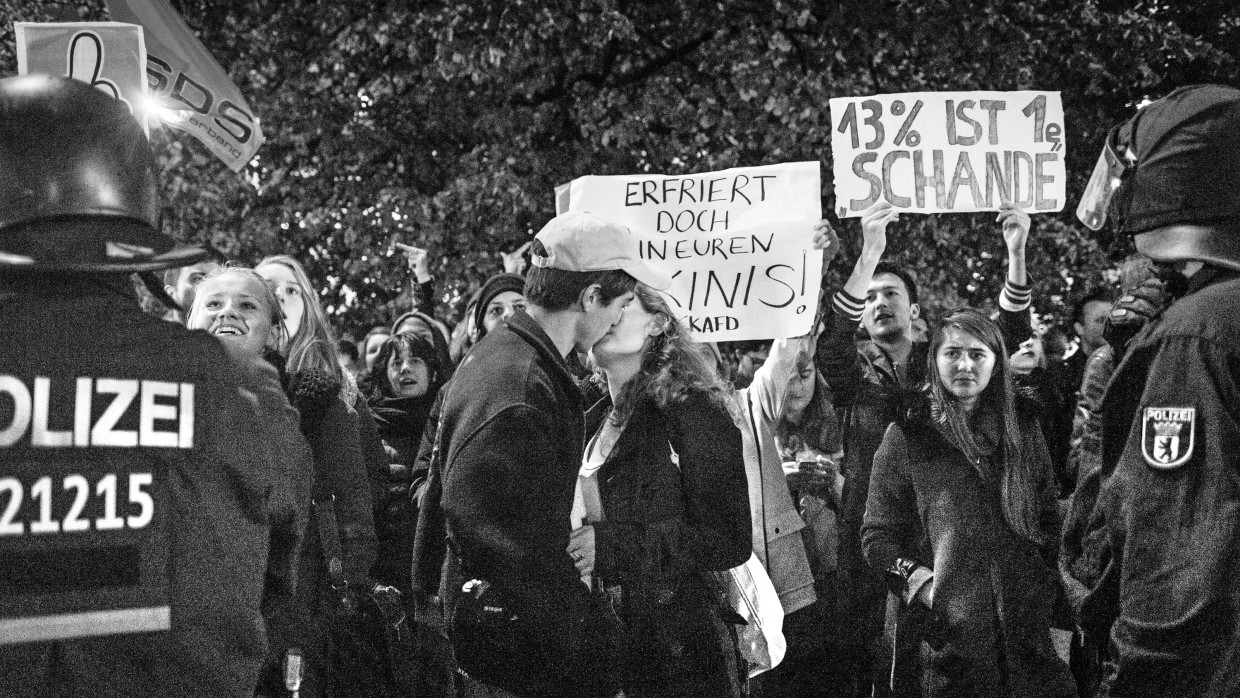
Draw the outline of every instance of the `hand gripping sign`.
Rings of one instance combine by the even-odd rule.
[[[145,66],[147,59],[143,30],[140,26],[115,22],[55,23],[37,23],[15,22],[14,26],[19,74],[37,73],[68,77],[90,84],[126,104],[147,133]]]
[[[969,92],[909,93],[831,99],[833,175],[839,217],[857,217],[879,199],[890,202],[894,207],[917,213],[989,211],[1009,201],[1030,212],[1061,211],[1065,200],[1065,151],[1062,103],[1058,92],[1017,91],[1013,92]]]
[[[818,162],[799,162],[688,175],[585,176],[557,188],[557,214],[569,210],[586,211],[628,227],[637,238],[642,258],[665,269],[673,278],[673,285],[663,296],[697,341],[727,341],[798,336],[809,332],[816,314],[823,255],[813,249],[813,227],[821,219],[821,192]]]

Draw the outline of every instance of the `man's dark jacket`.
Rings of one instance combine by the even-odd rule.
[[[846,314],[848,305],[861,306],[863,299],[850,298],[851,304],[837,299],[827,307],[823,317],[827,327],[819,337],[816,350],[816,365],[829,385],[844,426],[845,480],[840,512],[840,607],[848,624],[844,641],[853,644],[872,643],[881,630],[881,616],[886,590],[884,579],[866,564],[861,551],[861,530],[870,484],[873,458],[888,428],[904,411],[902,401],[907,389],[920,385],[924,380],[927,348],[925,343],[914,344],[908,360],[907,373],[902,382],[889,355],[870,340],[858,348],[854,336],[860,317]]]
[[[595,624],[588,593],[567,550],[570,534],[570,515],[583,449],[584,419],[581,395],[553,341],[528,314],[518,312],[486,336],[466,357],[452,379],[444,399],[439,444],[443,467],[442,505],[450,549],[442,588],[448,618],[461,600],[461,580],[479,579],[490,583],[505,608],[516,615],[515,627],[505,628],[518,647],[466,647],[460,633],[453,636],[454,651],[463,670],[481,678],[466,656],[488,656],[490,662],[504,662],[511,684],[500,687],[530,695],[587,695],[600,672],[583,643],[582,633]]]

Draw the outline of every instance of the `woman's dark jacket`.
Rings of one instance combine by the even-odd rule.
[[[426,479],[426,472],[417,470],[416,461],[429,411],[436,399],[437,391],[420,397],[406,398],[372,397],[369,404],[378,433],[391,464],[383,474],[382,486],[375,496],[374,513],[379,548],[372,574],[376,581],[398,587],[412,610],[411,565],[418,509],[414,494]]]
[[[914,561],[933,571],[933,607],[921,648],[923,693],[927,696],[1076,696],[1075,687],[1067,666],[1055,654],[1048,629],[1061,592],[1054,560],[1058,530],[1054,480],[1042,434],[1036,420],[1023,414],[1018,425],[1037,479],[1040,527],[1048,542],[1040,547],[1015,534],[1002,514],[998,484],[1003,449],[996,450],[988,470],[996,474],[984,481],[973,464],[926,419],[917,418],[892,424],[876,454],[863,529],[863,546],[867,561],[877,571],[893,570],[898,558]],[[910,622],[925,607],[913,600],[914,608],[902,607],[901,623]],[[892,590],[904,594],[903,584],[895,582]]]
[[[320,502],[332,495],[343,556],[344,577],[353,583],[365,580],[375,559],[376,543],[370,488],[359,430],[359,416],[341,397],[339,383],[329,375],[313,371],[303,371],[287,375],[286,387],[290,400],[300,413],[301,429],[311,448],[314,464],[314,499]],[[297,647],[302,651],[304,670],[301,696],[309,698],[328,694],[333,675],[329,654],[329,637],[334,619],[324,612],[335,593],[332,589],[318,523],[321,509],[316,506],[311,513],[299,562],[299,577],[295,596],[281,600],[266,611],[271,638],[268,662],[260,688],[269,692],[283,685],[282,666],[287,648]]]
[[[651,398],[641,398],[598,475],[604,521],[595,524],[596,557],[595,574],[607,585],[619,585],[623,591],[620,615],[630,633],[624,685],[626,695],[727,695],[732,679],[719,614],[718,599],[707,573],[726,570],[747,561],[752,547],[748,492],[741,436],[725,408],[702,393],[691,393],[684,401],[660,410]],[[610,399],[605,398],[587,414],[587,431],[598,428],[610,412]]]

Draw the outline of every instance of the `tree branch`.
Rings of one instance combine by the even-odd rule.
[[[604,48],[603,68],[597,71],[583,73],[566,80],[558,80],[554,86],[528,94],[514,93],[508,99],[510,105],[531,107],[557,100],[567,95],[576,84],[583,82],[599,87],[622,87],[640,82],[671,64],[684,58],[721,34],[723,30],[711,30],[675,48],[669,50],[640,67],[609,79],[610,71],[618,55],[618,49],[611,47],[615,42],[610,40]]]

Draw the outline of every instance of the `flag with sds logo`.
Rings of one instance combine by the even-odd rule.
[[[160,106],[159,113],[162,124],[192,134],[234,171],[239,172],[251,161],[264,140],[259,120],[228,75],[166,0],[105,0],[112,20],[134,23],[144,28],[148,50],[146,67],[151,95]]]

